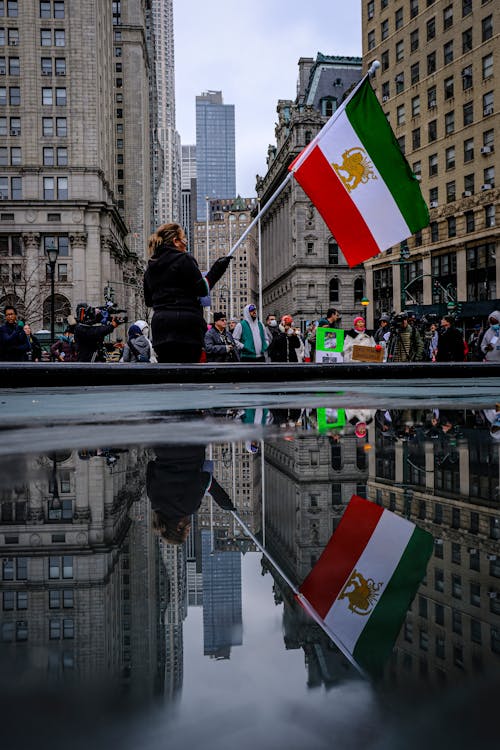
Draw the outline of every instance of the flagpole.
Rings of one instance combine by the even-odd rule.
[[[334,643],[345,657],[358,671],[364,678],[368,679],[367,675],[358,663],[354,659],[342,642],[334,635],[329,630],[320,616],[309,602],[269,554],[267,551],[234,510],[230,510],[231,513],[254,543],[282,578],[288,585],[297,599],[304,609],[316,622]]]
[[[257,214],[245,231],[237,241],[228,254],[230,257],[239,246],[246,238],[251,230],[259,220],[262,215],[266,212],[269,207],[281,192],[291,179],[293,175],[290,171],[287,176],[279,186],[263,207],[259,209]]]

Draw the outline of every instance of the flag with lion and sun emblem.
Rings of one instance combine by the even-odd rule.
[[[316,136],[295,159],[288,168],[317,209],[335,238],[348,263],[352,267],[395,245],[429,224],[429,213],[418,182],[402,152],[367,76],[336,111]]]
[[[318,561],[300,587],[298,599],[308,610],[311,606],[315,618],[332,639],[371,677],[380,675],[400,630],[406,613],[425,574],[428,561],[433,550],[433,536],[413,523],[363,498],[353,495],[339,524]]]

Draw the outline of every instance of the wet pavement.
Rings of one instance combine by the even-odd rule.
[[[332,383],[189,386],[0,391],[0,558],[0,707],[3,749],[78,747],[197,747],[330,748],[468,747],[489,746],[496,740],[494,701],[498,693],[500,656],[500,390],[496,379],[485,379],[479,384],[451,382]],[[336,635],[299,600],[306,578],[324,562],[333,535],[340,538],[352,497],[368,500],[369,511],[424,532],[431,541],[430,556],[401,615],[380,674],[364,669],[357,652],[346,654]],[[356,626],[369,620],[381,600],[381,575],[363,567],[365,595],[345,600]],[[368,648],[375,653],[394,625],[392,608]],[[389,557],[396,532],[392,533],[378,557]],[[329,563],[334,578],[342,561],[336,551]]]

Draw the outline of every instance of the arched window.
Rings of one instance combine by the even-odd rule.
[[[71,313],[71,305],[68,299],[62,295],[55,293],[54,298],[55,324],[55,331],[59,333],[63,331],[67,323],[66,319]],[[50,295],[44,300],[43,307],[43,328],[50,331],[51,323],[51,297]]]
[[[329,302],[339,302],[339,282],[337,278],[332,278],[329,283]]]
[[[334,112],[336,111],[337,107],[337,98],[333,97],[326,97],[321,100],[320,104],[321,110],[321,114],[324,116],[331,117]]]
[[[364,296],[364,279],[358,277],[354,282],[354,302],[357,303],[361,302],[361,301]]]

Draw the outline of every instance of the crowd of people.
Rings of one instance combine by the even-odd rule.
[[[316,361],[318,330],[323,327],[340,332],[338,341],[343,342],[336,361],[352,362],[360,359],[359,352],[377,351],[376,361],[395,362],[420,362],[500,361],[500,311],[492,311],[485,329],[478,323],[466,341],[452,316],[418,321],[413,313],[382,314],[374,331],[368,331],[364,316],[356,316],[348,330],[341,329],[341,315],[339,309],[329,308],[325,317],[310,323],[304,332],[295,325],[291,314],[268,315],[263,323],[259,320],[256,305],[252,303],[245,306],[240,320],[227,318],[223,312],[214,311],[212,323],[207,324],[203,311],[211,290],[228,269],[233,256],[219,257],[204,276],[195,259],[188,251],[185,232],[179,224],[169,223],[160,226],[149,238],[149,261],[144,276],[144,297],[146,305],[153,309],[150,340],[148,323],[140,319],[129,326],[126,339],[107,346],[104,339],[125,321],[114,315],[108,315],[106,308],[93,308],[85,304],[79,304],[76,318],[69,319],[67,328],[50,347],[50,355],[44,351],[28,323],[18,320],[17,310],[9,304],[4,310],[4,322],[0,329],[0,361],[42,361],[50,359],[62,362],[87,362],[112,361],[146,363],[252,362],[302,363]]]

